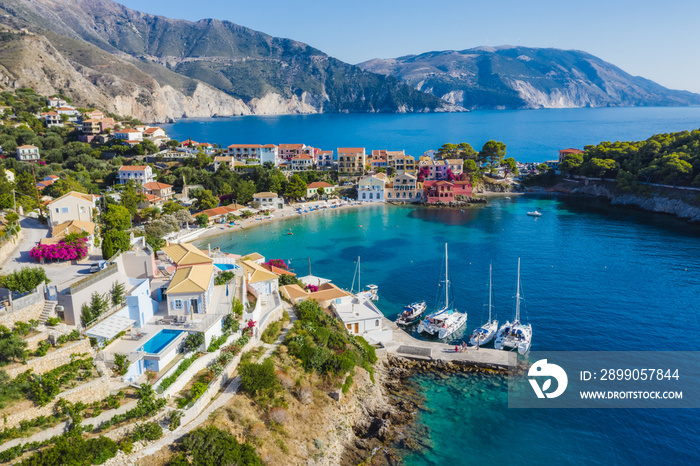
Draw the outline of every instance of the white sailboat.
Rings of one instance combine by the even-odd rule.
[[[449,297],[449,290],[450,284],[448,272],[448,251],[446,242],[445,247],[445,306],[441,309],[427,316],[419,325],[417,329],[418,333],[427,333],[431,335],[437,334],[438,338],[443,339],[448,337],[465,325],[467,321],[467,313],[462,313],[458,312],[450,306]]]
[[[492,265],[490,265],[489,294],[489,302],[488,306],[489,312],[489,317],[487,323],[473,331],[470,340],[471,346],[484,346],[493,340],[498,330],[498,320],[492,320]]]
[[[365,298],[369,299],[373,301],[378,301],[378,286],[373,284],[368,285],[366,286],[367,290],[362,291],[361,282],[361,267],[360,256],[358,256],[357,265],[355,273],[351,287],[351,292],[355,292],[354,291],[355,276],[358,280],[358,291],[356,296]]]
[[[518,275],[516,297],[516,314],[513,322],[506,322],[499,330],[494,345],[495,349],[516,350],[521,354],[524,354],[528,352],[531,346],[532,328],[531,324],[524,324],[520,322],[520,259],[518,259]]]

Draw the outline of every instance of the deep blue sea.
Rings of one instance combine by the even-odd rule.
[[[700,329],[700,228],[668,216],[609,206],[605,201],[569,197],[518,196],[491,198],[488,204],[461,211],[389,206],[377,206],[310,214],[200,242],[234,253],[260,252],[268,258],[285,258],[299,275],[307,274],[310,257],[312,274],[330,278],[339,286],[350,288],[357,258],[361,256],[363,285],[375,282],[379,287],[379,308],[391,319],[404,304],[423,298],[432,309],[441,272],[444,243],[448,243],[456,307],[469,313],[467,333],[485,319],[489,263],[494,267],[493,291],[499,320],[513,316],[517,258],[521,257],[524,298],[523,319],[533,324],[533,350],[700,350],[700,339],[694,337]],[[496,377],[458,376],[446,379],[429,375],[416,377],[428,401],[418,417],[428,447],[405,455],[408,465],[519,464],[698,464],[698,410],[588,410],[584,409],[538,410],[508,409],[506,384]],[[541,218],[527,217],[526,212],[537,209],[544,214]]]
[[[524,162],[539,162],[558,158],[558,150],[570,147],[579,148],[604,141],[644,140],[654,134],[700,128],[700,107],[641,107],[637,108],[598,108],[478,111],[467,113],[421,114],[334,114],[267,116],[251,116],[228,118],[184,120],[164,126],[170,136],[178,140],[191,138],[199,142],[207,142],[226,146],[236,143],[302,143],[323,149],[336,151],[338,147],[364,147],[369,151],[373,149],[405,150],[407,154],[418,156],[447,142],[455,143],[468,142],[478,151],[488,139],[500,140],[507,145],[507,155]]]

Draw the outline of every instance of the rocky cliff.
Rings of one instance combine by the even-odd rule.
[[[585,52],[570,50],[501,46],[497,47],[480,47],[459,51],[440,51],[389,59],[374,59],[357,65],[366,70],[400,79],[419,90],[430,93],[454,104],[469,108],[546,108],[624,106],[668,106],[700,104],[700,95],[682,91],[670,90],[644,78],[632,76],[615,66]]]
[[[82,104],[107,102],[109,109],[151,121],[186,116],[336,112],[418,112],[454,109],[438,98],[416,90],[395,78],[375,74],[343,62],[305,44],[293,40],[273,37],[229,22],[210,19],[193,22],[150,15],[129,9],[111,0],[0,0],[0,25],[16,31],[26,29],[37,38],[48,41],[37,46],[45,52],[22,50],[43,63],[15,54],[0,54],[0,65],[5,68],[7,80],[18,85],[56,87]],[[41,82],[50,75],[59,76],[59,81]],[[15,61],[19,58],[25,66],[17,67]]]
[[[554,187],[551,191],[576,194],[590,195],[609,199],[613,205],[621,205],[635,207],[652,212],[671,214],[683,219],[687,219],[692,222],[700,222],[700,192],[696,191],[650,186],[643,186],[639,192],[622,191],[617,189],[614,182],[596,181],[586,183],[582,182],[574,185],[568,181]]]

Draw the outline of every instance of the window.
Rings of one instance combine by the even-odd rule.
[[[87,211],[85,206],[80,206],[80,213],[86,213]]]
[[[69,212],[69,208],[67,207],[62,207],[61,209],[61,213],[67,213]]]
[[[183,302],[181,299],[177,299],[173,301],[174,310],[175,309],[182,309],[183,307]]]
[[[380,323],[379,319],[378,321],[377,319],[375,322],[375,327],[379,327]]]

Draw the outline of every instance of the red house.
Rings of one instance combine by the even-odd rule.
[[[454,184],[450,182],[442,180],[428,180],[423,182],[426,202],[430,204],[441,203],[448,203],[454,200]]]
[[[454,187],[454,196],[463,195],[461,196],[472,197],[472,187],[470,181],[466,180],[461,181],[453,181]]]

